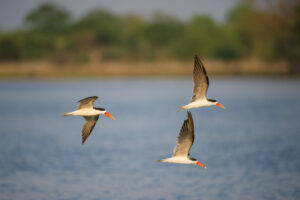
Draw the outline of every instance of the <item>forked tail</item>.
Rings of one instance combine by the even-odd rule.
[[[156,161],[158,162],[166,162],[166,159],[160,159],[158,160]]]
[[[70,113],[64,113],[63,116],[69,116],[73,114]]]
[[[180,106],[178,112],[180,112],[184,110],[185,110],[184,106],[181,107]]]

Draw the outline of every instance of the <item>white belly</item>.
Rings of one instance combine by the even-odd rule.
[[[186,164],[194,164],[195,162],[196,161],[191,161],[191,160],[187,158],[189,157],[169,157],[171,158],[164,159],[159,162],[163,162],[173,163]]]
[[[67,113],[74,116],[93,116],[103,114],[101,111],[93,109],[81,109],[74,111],[70,113]]]
[[[190,103],[182,107],[185,109],[197,108],[202,107],[210,106],[214,105],[214,104],[210,102],[205,99],[206,100],[200,100],[193,102]]]

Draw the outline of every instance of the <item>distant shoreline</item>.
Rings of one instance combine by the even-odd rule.
[[[190,76],[193,69],[193,62],[173,61],[155,61],[151,62],[137,61],[117,61],[89,62],[82,64],[71,64],[73,63],[62,64],[46,61],[25,61],[20,62],[0,62],[0,78],[58,78],[71,77],[75,78],[86,77],[141,77],[145,76],[154,77],[158,76],[171,77]],[[290,76],[290,71],[288,67],[288,63],[284,61],[276,62],[265,62],[254,60],[226,61],[210,60],[202,60],[205,66],[209,75],[234,76]]]

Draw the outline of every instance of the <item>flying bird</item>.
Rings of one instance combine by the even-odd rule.
[[[193,78],[194,82],[193,95],[189,104],[186,105],[179,108],[179,112],[180,111],[187,109],[202,107],[211,106],[215,105],[221,108],[225,109],[226,108],[215,100],[211,99],[207,99],[206,94],[207,96],[207,92],[209,85],[209,80],[205,69],[203,64],[200,59],[196,56],[195,55],[194,60]]]
[[[115,119],[112,115],[107,112],[104,108],[99,108],[93,107],[94,101],[99,98],[96,96],[91,96],[78,101],[80,103],[77,110],[75,110],[75,111],[63,114],[63,116],[81,116],[85,118],[86,122],[83,127],[82,130],[82,144],[84,144],[84,143],[92,131],[97,122],[99,115],[104,115],[112,119]]]
[[[160,162],[177,163],[182,164],[195,164],[204,168],[206,168],[206,166],[198,161],[194,158],[189,157],[189,153],[190,149],[193,144],[194,140],[194,127],[193,120],[191,112],[187,111],[188,119],[185,120],[183,124],[177,140],[177,143],[174,150],[172,157],[160,160],[157,161]]]

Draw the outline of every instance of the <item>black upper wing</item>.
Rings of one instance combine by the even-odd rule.
[[[93,104],[96,99],[98,99],[98,97],[96,96],[93,96],[89,97],[82,99],[78,101],[80,103],[78,107],[78,109],[91,108],[93,108]]]
[[[185,120],[183,124],[180,132],[178,137],[176,146],[174,150],[173,156],[188,156],[189,152],[190,149],[194,141],[194,128],[193,119],[192,115],[190,111],[187,112],[188,117],[189,118]]]
[[[191,102],[198,100],[196,99],[206,98],[207,88],[208,90],[209,84],[209,80],[206,71],[202,62],[201,61],[198,57],[199,56],[195,56],[194,59],[194,63],[193,78],[194,82],[193,95],[191,99]]]

